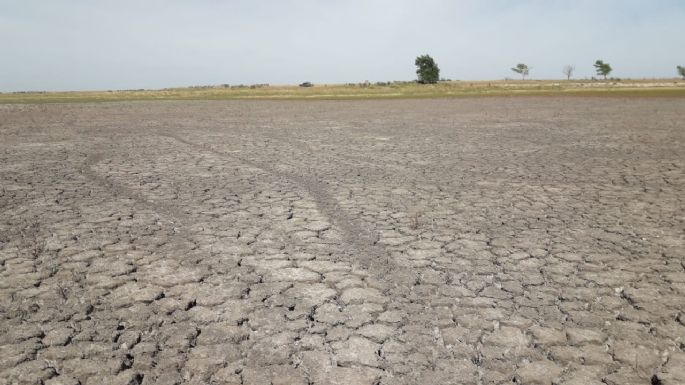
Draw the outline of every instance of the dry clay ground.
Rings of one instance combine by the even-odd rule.
[[[150,102],[107,104],[0,106],[0,384],[459,384],[676,385],[685,383],[685,258],[684,254],[685,144],[685,99],[501,98],[343,102]]]

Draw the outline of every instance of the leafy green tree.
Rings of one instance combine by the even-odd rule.
[[[416,72],[418,76],[418,82],[424,84],[433,84],[438,82],[439,78],[439,68],[435,62],[433,58],[428,55],[423,55],[416,58],[415,63],[417,67]]]
[[[679,75],[680,76],[682,76],[685,80],[685,67],[683,66],[677,66],[677,71]]]
[[[526,76],[528,76],[531,69],[532,68],[527,65],[522,63],[518,63],[516,67],[511,68],[511,70],[521,75],[522,76],[522,80],[525,80]]]
[[[594,65],[597,74],[603,76],[606,81],[607,76],[611,73],[613,69],[612,68],[608,63],[605,63],[601,60],[597,60]]]

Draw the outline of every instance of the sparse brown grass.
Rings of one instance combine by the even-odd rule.
[[[588,81],[584,80],[556,81],[549,80],[505,81],[451,81],[428,85],[406,82],[401,82],[379,85],[345,85],[341,84],[319,85],[306,88],[295,86],[273,86],[233,88],[218,87],[180,88],[157,90],[105,91],[46,92],[8,93],[0,93],[0,104],[31,103],[69,103],[162,100],[223,100],[238,99],[297,100],[318,99],[322,100],[333,99],[433,98],[444,97],[497,96],[543,96],[547,95],[649,97],[685,97],[685,80],[671,79],[636,80],[628,79],[619,81]]]

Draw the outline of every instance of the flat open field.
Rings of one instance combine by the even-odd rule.
[[[318,84],[313,87],[255,85],[251,86],[240,85],[161,89],[155,90],[91,91],[69,92],[34,92],[0,93],[0,104],[26,103],[31,104],[128,101],[191,100],[234,100],[238,99],[261,100],[350,100],[420,98],[494,96],[519,96],[523,95],[538,96],[587,96],[658,97],[685,97],[685,79],[624,79],[601,81],[580,80],[562,81],[557,80],[495,81],[448,81],[424,85],[411,82],[393,82],[354,84]]]
[[[182,101],[51,105],[0,105],[0,384],[452,384],[681,385],[685,383],[685,98],[492,97],[443,99],[347,101]]]

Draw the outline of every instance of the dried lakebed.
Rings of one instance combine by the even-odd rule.
[[[150,102],[97,104],[0,106],[0,384],[458,384],[675,385],[685,383],[685,171],[685,99],[524,98],[309,102]]]

